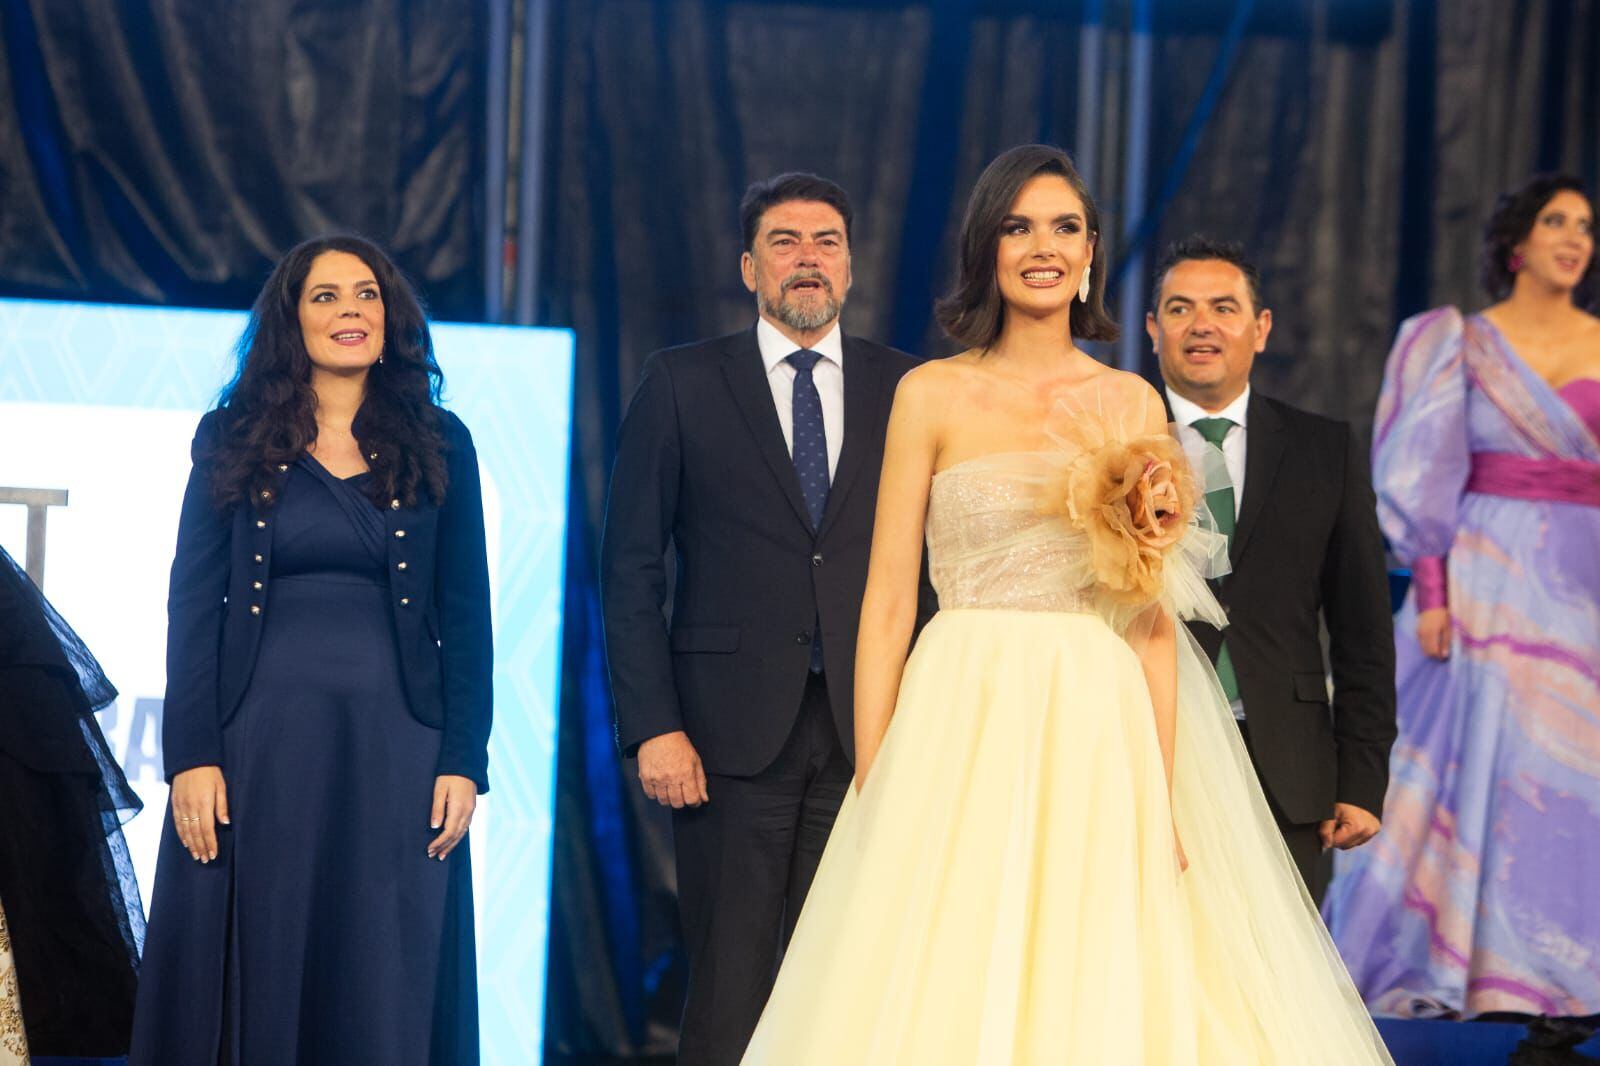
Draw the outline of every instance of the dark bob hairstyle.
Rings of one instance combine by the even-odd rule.
[[[1515,247],[1529,236],[1541,212],[1558,193],[1568,190],[1577,193],[1593,204],[1593,200],[1583,182],[1575,176],[1561,174],[1540,174],[1533,177],[1519,188],[1500,196],[1485,228],[1480,277],[1483,288],[1496,301],[1507,299],[1513,290],[1516,274],[1509,266]],[[1600,257],[1592,256],[1587,269],[1573,293],[1576,306],[1590,308],[1596,295],[1596,277],[1600,270]]]
[[[1095,239],[1088,303],[1073,300],[1069,318],[1072,337],[1082,340],[1111,341],[1118,337],[1118,327],[1103,308],[1108,269],[1098,211],[1093,198],[1065,152],[1049,145],[1026,145],[1009,149],[990,163],[977,180],[967,205],[960,234],[957,279],[952,290],[936,304],[935,313],[940,327],[956,341],[971,348],[988,349],[998,340],[1003,325],[1004,310],[997,279],[997,258],[1003,220],[1025,184],[1040,174],[1056,174],[1066,181],[1083,202],[1089,235]]]
[[[211,456],[213,497],[224,508],[258,493],[274,481],[277,465],[296,462],[316,439],[316,395],[311,385],[311,363],[299,320],[299,300],[313,261],[326,252],[344,252],[358,257],[372,270],[384,308],[385,327],[382,360],[368,371],[364,399],[351,428],[373,472],[368,495],[382,508],[396,497],[411,507],[424,489],[436,504],[442,504],[448,481],[438,399],[443,384],[423,309],[411,285],[382,250],[368,240],[350,235],[331,235],[302,242],[280,259],[255,301],[237,350],[238,370],[220,396],[221,430]]]

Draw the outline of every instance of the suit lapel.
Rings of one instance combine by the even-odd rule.
[[[724,374],[737,405],[755,440],[757,448],[802,523],[809,529],[810,520],[791,455],[785,442],[753,327],[731,339],[723,364]]]
[[[1259,393],[1253,392],[1248,407],[1246,450],[1245,490],[1230,551],[1230,559],[1236,569],[1244,550],[1265,509],[1274,479],[1285,450],[1285,428],[1281,419],[1270,405],[1264,402]]]
[[[872,436],[878,423],[877,408],[883,368],[875,354],[849,337],[843,337],[844,358],[844,434],[839,461],[833,477],[819,533],[825,533],[842,509],[847,496],[872,448]]]

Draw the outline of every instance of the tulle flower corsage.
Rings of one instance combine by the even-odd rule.
[[[1162,594],[1165,562],[1192,525],[1200,492],[1180,444],[1171,437],[1150,435],[1127,440],[1106,439],[1076,454],[1047,488],[1040,510],[1061,516],[1088,539],[1093,580],[1114,601],[1132,605],[1151,603]]]

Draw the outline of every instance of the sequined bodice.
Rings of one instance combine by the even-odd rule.
[[[1003,608],[1038,611],[1085,612],[1092,609],[1082,579],[1089,542],[1059,516],[1040,513],[1043,488],[1065,460],[1060,454],[1045,452],[1011,452],[985,456],[952,466],[936,474],[930,492],[926,528],[930,574],[941,608]]]

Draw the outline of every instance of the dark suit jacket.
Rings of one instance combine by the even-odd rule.
[[[832,714],[846,752],[853,758],[853,667],[886,427],[897,380],[917,363],[911,356],[857,338],[844,336],[844,441],[819,531],[812,529],[788,448],[785,443],[753,327],[731,336],[660,351],[649,358],[620,430],[603,537],[601,583],[607,648],[619,746],[630,757],[645,739],[685,730],[709,772],[742,776],[757,773],[775,758],[794,725],[808,673],[813,629],[819,616]],[[662,612],[668,594],[665,555],[670,542],[677,563],[670,632]],[[932,593],[924,583],[922,616],[932,613]]]
[[[1384,553],[1366,455],[1347,424],[1302,411],[1253,391],[1248,409],[1245,485],[1231,552],[1233,571],[1219,583],[1218,597],[1230,615],[1226,638],[1237,676],[1258,773],[1289,821],[1304,824],[1330,817],[1334,802],[1348,802],[1380,816],[1387,784],[1389,750],[1396,736],[1393,634]],[[1222,633],[1198,622],[1190,627],[1213,661],[1220,652]],[[1330,707],[1318,615],[1326,621],[1334,694]]]
[[[385,512],[392,616],[410,713],[423,724],[444,730],[436,773],[466,776],[487,791],[487,744],[492,714],[492,647],[489,589],[481,495],[476,455],[468,429],[447,411],[441,420],[447,449],[448,486],[443,507],[423,498],[412,508],[395,501]],[[222,765],[222,729],[235,712],[253,674],[270,582],[274,513],[255,502],[220,511],[212,501],[210,455],[221,427],[215,410],[201,419],[192,450],[194,462],[185,492],[170,583],[166,697],[162,719],[165,775],[204,765]]]

